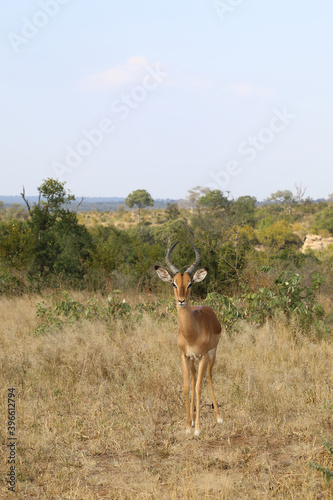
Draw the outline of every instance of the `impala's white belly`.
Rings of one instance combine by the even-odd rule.
[[[186,357],[192,359],[190,360],[198,361],[202,358],[202,354],[200,354],[196,355],[196,354],[192,352],[188,352],[187,354],[186,352]],[[208,351],[208,355],[210,359],[211,360],[212,360],[215,354],[216,348],[212,349],[213,350]]]
[[[202,356],[201,354],[197,355],[196,355],[192,352],[190,352],[186,354],[186,357],[190,358],[192,360],[198,361],[200,360]]]

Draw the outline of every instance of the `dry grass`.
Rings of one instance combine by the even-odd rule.
[[[310,461],[333,470],[331,458],[323,443],[332,439],[333,419],[333,343],[328,341],[314,341],[280,324],[271,323],[258,330],[246,325],[242,331],[231,338],[222,335],[214,372],[214,386],[224,420],[223,426],[216,425],[207,386],[204,381],[200,440],[185,434],[185,414],[181,367],[175,334],[177,326],[175,316],[160,323],[148,315],[136,323],[116,321],[107,327],[104,322],[88,321],[77,322],[49,335],[36,337],[32,333],[37,321],[35,313],[38,296],[0,300],[1,384],[1,469],[0,498],[10,498],[4,479],[8,467],[6,454],[7,432],[5,417],[7,409],[7,387],[14,386],[17,392],[17,474],[16,497],[43,499],[149,499],[209,498],[230,499],[260,499],[264,498],[323,499],[333,498],[332,485],[320,473],[310,468]]]

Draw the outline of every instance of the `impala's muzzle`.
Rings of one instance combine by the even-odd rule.
[[[179,291],[179,295],[177,299],[178,305],[180,307],[185,307],[186,305],[186,300],[185,291],[183,286],[182,285]]]
[[[184,286],[182,285],[179,290],[179,294],[177,299],[179,308],[180,307],[184,307],[186,304],[186,299]]]

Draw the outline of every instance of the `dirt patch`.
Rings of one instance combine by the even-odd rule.
[[[333,237],[324,238],[324,237],[318,235],[314,235],[308,234],[305,238],[301,251],[303,253],[308,249],[317,250],[321,250],[325,249],[329,245],[333,245]]]

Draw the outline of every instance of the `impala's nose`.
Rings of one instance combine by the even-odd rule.
[[[178,299],[178,303],[179,307],[184,307],[186,305],[185,302],[185,298],[183,299]]]

